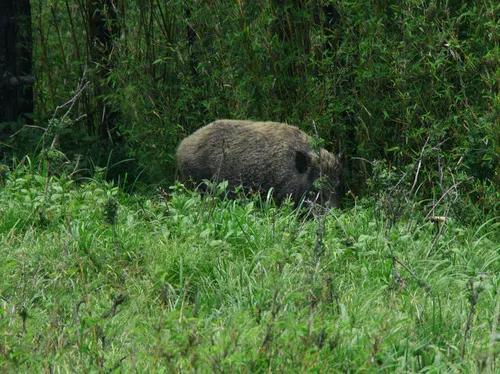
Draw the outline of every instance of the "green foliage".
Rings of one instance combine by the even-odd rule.
[[[386,218],[370,206],[357,205],[344,211],[332,210],[323,218],[305,219],[288,205],[279,208],[267,202],[250,199],[235,201],[188,192],[179,184],[168,193],[152,198],[129,196],[100,176],[77,186],[67,175],[58,177],[38,171],[37,165],[27,159],[17,169],[5,171],[0,197],[0,371],[255,371],[334,371],[494,371],[498,364],[495,326],[498,318],[500,260],[498,224],[493,219],[478,226],[464,227],[452,218],[440,227],[417,214],[386,226]],[[213,187],[221,193],[224,186]]]
[[[417,197],[437,200],[444,193],[442,179],[462,178],[463,195],[481,195],[475,203],[488,203],[481,193],[496,188],[498,162],[498,120],[497,65],[499,49],[496,45],[498,4],[494,1],[466,2],[433,0],[425,1],[336,1],[322,0],[305,2],[261,1],[168,2],[168,6],[159,2],[117,1],[117,23],[120,31],[114,37],[105,79],[100,74],[103,62],[92,61],[94,46],[89,44],[87,12],[81,3],[42,0],[33,6],[34,15],[38,113],[41,118],[51,117],[55,109],[84,87],[69,114],[72,119],[71,131],[61,136],[61,149],[72,158],[75,152],[104,166],[130,157],[135,161],[118,164],[111,176],[128,172],[146,182],[171,182],[174,176],[173,153],[181,138],[212,120],[225,117],[285,121],[295,124],[313,135],[313,123],[328,147],[346,155],[345,188],[356,195],[367,192],[365,180],[373,174],[370,165],[359,159],[384,160],[399,173],[415,173],[420,160]],[[102,113],[96,113],[102,98],[110,111],[117,114],[118,137],[110,149],[96,133]]]
[[[19,128],[17,123],[0,123],[0,127],[16,134],[0,145],[15,159],[16,167],[5,157],[0,168],[0,371],[332,371],[465,372],[497,370],[499,297],[498,156],[498,3],[494,2],[317,0],[313,1],[148,1],[78,2],[42,0],[32,3],[36,86],[35,126]],[[288,205],[277,207],[265,197],[225,200],[226,184],[212,184],[204,198],[178,185],[157,197],[153,185],[171,183],[175,175],[173,153],[181,138],[216,118],[287,121],[324,140],[326,147],[345,154],[345,189],[352,202],[345,211],[332,210],[325,217],[308,218]],[[109,46],[97,45],[90,35],[92,3],[116,4],[116,19],[111,9],[101,9],[108,18]],[[127,195],[117,184],[125,186],[148,186],[148,197]],[[115,123],[113,129],[103,126],[104,117]]]

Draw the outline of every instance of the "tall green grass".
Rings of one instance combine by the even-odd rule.
[[[456,371],[465,372],[498,370],[498,339],[500,254],[498,223],[492,219],[479,226],[463,227],[451,219],[440,228],[418,215],[391,223],[380,210],[365,202],[344,211],[334,210],[323,216],[311,219],[287,206],[279,207],[259,199],[228,200],[210,196],[203,198],[178,186],[168,192],[158,192],[154,198],[127,195],[118,187],[97,177],[79,185],[66,176],[54,177],[28,162],[3,176],[0,199],[0,371],[118,371],[224,371],[228,372],[299,371],[341,372],[350,371]]]

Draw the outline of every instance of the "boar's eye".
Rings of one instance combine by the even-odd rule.
[[[309,155],[304,152],[300,151],[296,151],[295,156],[295,166],[297,170],[300,174],[302,174],[306,172],[309,166]]]

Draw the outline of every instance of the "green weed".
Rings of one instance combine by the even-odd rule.
[[[0,197],[0,368],[5,371],[273,371],[496,371],[498,348],[497,342],[498,298],[500,265],[498,225],[494,219],[477,226],[464,227],[451,218],[440,230],[418,213],[387,225],[383,215],[372,206],[359,204],[345,211],[331,210],[324,218],[304,219],[288,205],[277,207],[271,203],[254,199],[231,200],[194,194],[178,186],[170,193],[151,198],[127,195],[111,183],[96,179],[77,186],[69,177],[42,176],[28,165],[6,173]]]

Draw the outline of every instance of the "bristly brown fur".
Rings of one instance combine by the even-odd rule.
[[[295,126],[274,122],[260,122],[236,120],[218,120],[201,128],[183,140],[179,146],[176,153],[178,171],[182,180],[191,180],[198,183],[205,179],[216,181],[227,180],[231,187],[242,185],[245,189],[266,192],[273,187],[274,197],[279,203],[289,195],[296,204],[312,188],[314,182],[321,174],[327,178],[328,192],[327,200],[331,199],[335,200],[335,189],[339,181],[339,163],[336,157],[324,149],[313,151],[311,138]]]

